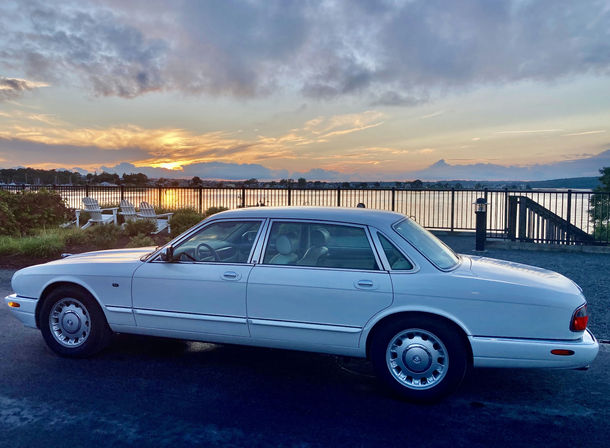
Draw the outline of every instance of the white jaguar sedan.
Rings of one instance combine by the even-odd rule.
[[[580,368],[588,366],[598,354],[598,342],[587,329],[587,305],[580,288],[568,278],[548,270],[487,258],[458,255],[412,220],[396,213],[359,209],[294,207],[280,208],[259,207],[229,211],[213,215],[161,248],[112,250],[86,253],[19,270],[11,280],[15,293],[4,300],[24,325],[40,329],[48,346],[61,356],[80,357],[91,355],[104,348],[113,332],[141,334],[202,341],[294,349],[371,359],[380,379],[399,394],[414,401],[434,401],[456,389],[470,365],[477,367],[521,367]]]

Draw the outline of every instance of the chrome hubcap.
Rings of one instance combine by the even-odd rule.
[[[442,341],[435,335],[428,331],[420,329],[409,329],[400,332],[393,337],[388,345],[386,353],[386,363],[394,378],[402,385],[412,389],[429,389],[439,383],[445,377],[449,363],[448,353]]]
[[[49,317],[49,325],[51,333],[57,342],[66,347],[74,348],[81,345],[88,339],[90,332],[90,320],[89,313],[85,306],[78,300],[71,298],[63,298],[55,304],[51,310]]]

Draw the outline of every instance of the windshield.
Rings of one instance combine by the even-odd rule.
[[[450,269],[456,266],[459,260],[458,256],[447,246],[441,241],[414,221],[410,219],[405,219],[393,225],[394,230],[417,249],[423,255],[437,267],[444,270]]]

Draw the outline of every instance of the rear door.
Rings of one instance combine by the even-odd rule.
[[[278,345],[289,345],[295,348],[332,351],[329,347],[357,347],[362,328],[373,315],[390,305],[392,301],[392,284],[388,273],[380,269],[380,260],[372,245],[368,229],[362,226],[330,222],[274,220],[270,226],[266,244],[262,251],[260,263],[255,265],[250,274],[247,291],[248,301],[248,319],[252,338],[278,341]]]

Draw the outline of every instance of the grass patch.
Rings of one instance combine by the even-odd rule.
[[[0,237],[0,254],[5,255],[24,255],[34,257],[47,258],[57,256],[65,249],[65,239],[60,235],[56,233],[49,233],[43,232],[37,235],[24,237]]]

